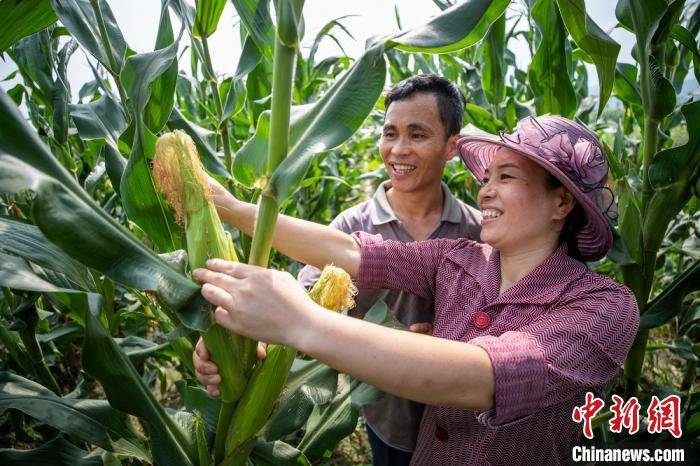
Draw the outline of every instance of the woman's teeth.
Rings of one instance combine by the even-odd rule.
[[[485,218],[496,218],[503,214],[500,211],[492,209],[487,209],[482,211],[482,217]]]
[[[405,164],[399,164],[395,163],[391,165],[394,171],[400,174],[405,174],[410,173],[416,169],[416,166]]]

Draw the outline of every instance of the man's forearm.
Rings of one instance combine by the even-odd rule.
[[[294,260],[322,269],[326,265],[331,263],[346,270],[351,276],[356,276],[359,270],[360,254],[360,249],[356,242],[347,234],[334,228],[280,214],[278,218],[273,239],[273,247]],[[217,206],[217,210],[221,211],[223,221],[232,225],[249,235],[253,234],[254,227],[258,209],[256,205],[235,200],[230,202],[225,206]]]
[[[495,385],[491,361],[486,351],[475,345],[387,328],[360,320],[319,310],[310,312],[299,333],[288,342],[300,350],[341,371],[391,394],[427,404],[477,410],[485,410],[493,407]]]

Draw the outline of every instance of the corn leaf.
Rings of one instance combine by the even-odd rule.
[[[111,407],[106,400],[85,400],[61,398],[48,389],[36,383],[14,374],[5,372],[0,374],[0,415],[8,409],[16,409],[40,421],[109,451],[125,455],[133,456],[147,462],[152,461],[145,439],[137,432],[126,414]]]
[[[599,93],[598,116],[600,116],[612,92],[617,58],[620,49],[619,45],[594,22],[586,12],[584,0],[556,0],[564,24],[576,45],[588,54],[596,68],[599,82]]]
[[[197,3],[196,13],[193,32],[194,36],[200,39],[205,39],[214,33],[217,27],[220,18],[226,3],[226,0],[199,0]]]
[[[640,329],[649,329],[658,327],[664,324],[677,315],[683,310],[682,302],[686,295],[700,289],[700,262],[696,262],[678,277],[657,296],[654,300],[650,302],[646,310],[642,315],[640,319]]]
[[[149,161],[155,153],[155,136],[146,126],[143,119],[144,111],[151,96],[151,85],[159,76],[168,71],[176,60],[178,43],[174,42],[167,47],[151,52],[129,56],[121,75],[122,83],[128,96],[128,101],[134,127],[134,139],[130,156],[120,182],[120,192],[123,206],[129,218],[143,229],[152,241],[159,252],[171,251],[180,249],[181,241],[180,233],[175,223],[170,209],[157,192],[149,167]],[[172,110],[166,108],[168,115]]]
[[[571,118],[575,113],[577,105],[576,94],[570,79],[567,64],[567,52],[566,48],[567,34],[560,15],[553,0],[537,0],[532,8],[531,13],[536,25],[540,32],[541,39],[537,46],[528,70],[529,83],[535,98],[535,106],[538,114],[551,113]]]
[[[165,304],[175,311],[186,326],[195,329],[207,329],[209,321],[208,308],[199,293],[199,287],[185,276],[174,269],[145,246],[93,201],[68,172],[61,166],[34,132],[26,123],[11,99],[0,90],[0,192],[6,193],[29,189],[34,190],[33,221],[47,238],[74,259],[89,267],[96,269],[118,282],[142,290],[156,291]]]
[[[53,24],[58,19],[51,6],[49,0],[5,0],[0,2],[0,17],[3,18],[3,27],[0,33],[0,55],[13,44],[24,37],[31,35]]]
[[[160,131],[167,122],[173,108],[175,97],[175,92],[178,76],[178,67],[177,60],[172,60],[171,65],[150,84],[150,96],[144,110],[144,122],[147,128],[154,133]],[[159,26],[154,50],[159,50],[167,47],[174,43],[175,39],[170,18],[168,7],[170,0],[164,0],[162,4]]]
[[[87,140],[103,139],[116,148],[120,136],[126,129],[128,125],[124,114],[120,105],[108,93],[96,100],[85,104],[70,104],[69,107],[70,114],[79,133],[82,139]]]
[[[456,51],[472,46],[481,40],[488,30],[490,25],[504,13],[511,0],[468,0],[447,8],[424,25],[399,33],[390,40],[388,47],[395,45],[400,49],[409,52],[436,53],[444,53]]]
[[[643,225],[644,248],[648,251],[656,251],[662,242],[668,224],[686,204],[692,195],[692,187],[698,183],[700,168],[700,100],[684,105],[681,109],[687,125],[688,142],[683,145],[663,150],[657,153],[649,170],[649,178],[651,183],[656,189],[651,199]]]
[[[98,0],[99,6],[104,23],[109,45],[104,42],[100,34],[97,17],[89,0],[51,0],[51,4],[60,21],[69,31],[73,37],[105,67],[115,74],[120,74],[126,56],[127,46],[122,33],[117,24],[111,9],[105,0]]]
[[[263,52],[266,56],[271,57],[270,51],[274,45],[275,36],[274,27],[269,9],[270,0],[232,0],[232,4],[237,12],[246,31],[258,49]]]
[[[498,106],[504,98],[506,90],[505,80],[506,70],[507,66],[504,59],[505,47],[505,31],[506,19],[504,15],[492,24],[482,44],[479,48],[479,52],[481,64],[481,77],[482,87],[487,98],[493,106]]]
[[[125,353],[112,338],[94,314],[96,309],[85,309],[86,321],[86,329],[81,358],[83,369],[98,380],[99,380],[112,407],[138,417],[146,423],[151,442],[151,449],[155,463],[161,464],[184,465],[196,464],[196,448],[180,426],[166,412],[146,385]],[[105,359],[111,362],[104,365]]]
[[[56,466],[102,466],[103,462],[100,457],[83,450],[75,446],[60,436],[55,438],[38,448],[29,450],[0,449],[0,459],[5,466],[49,465]]]

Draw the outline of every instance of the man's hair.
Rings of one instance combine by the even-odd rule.
[[[439,115],[446,132],[446,138],[459,133],[466,100],[463,94],[455,84],[443,77],[433,74],[410,77],[396,84],[390,88],[385,98],[385,106],[387,110],[391,103],[409,98],[416,94],[421,93],[433,94],[436,98]]]

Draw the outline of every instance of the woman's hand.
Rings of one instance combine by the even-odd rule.
[[[212,200],[217,209],[218,214],[222,218],[228,218],[232,213],[236,204],[241,202],[236,198],[222,185],[215,179],[209,175],[207,176],[212,195]]]
[[[203,284],[202,294],[207,301],[216,306],[215,319],[222,326],[237,333],[256,340],[295,346],[307,329],[306,320],[314,312],[321,312],[322,308],[312,301],[302,286],[289,273],[218,259],[207,260],[207,269],[196,269],[192,275]]]

